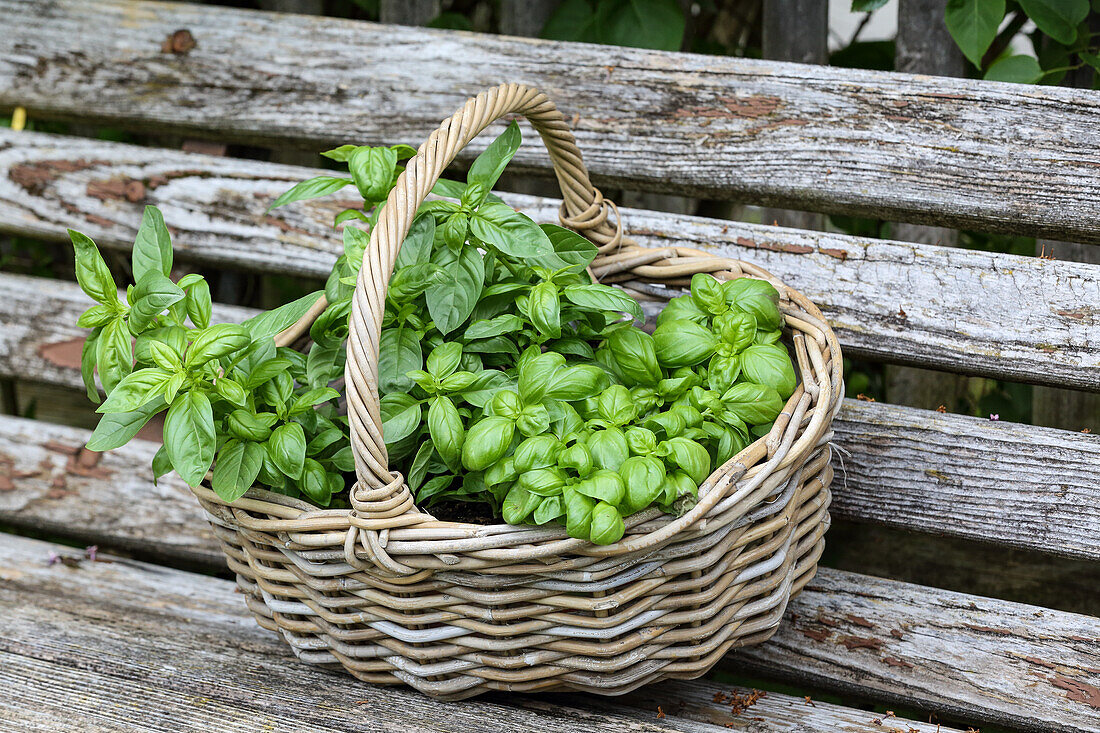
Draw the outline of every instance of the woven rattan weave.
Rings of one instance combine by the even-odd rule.
[[[341,665],[361,680],[407,684],[435,697],[457,699],[490,690],[534,691],[568,688],[615,695],[664,677],[699,677],[731,648],[761,642],[772,636],[790,598],[814,575],[828,521],[831,422],[842,398],[841,350],[818,308],[756,266],[686,248],[645,249],[623,237],[616,208],[592,186],[567,123],[545,94],[511,83],[480,93],[430,135],[399,179],[372,234],[356,288],[348,344],[346,390],[357,478],[349,510],[324,510],[256,488],[229,506],[206,488],[195,488],[259,624],[280,633],[303,661]],[[603,283],[616,282],[643,300],[687,283],[693,273],[710,272],[722,280],[746,276],[768,279],[777,287],[801,382],[770,433],[724,464],[701,486],[699,504],[678,519],[651,509],[628,518],[625,537],[605,547],[568,537],[560,526],[484,526],[440,521],[418,509],[401,475],[389,472],[379,413],[377,352],[386,288],[400,245],[429,189],[458,152],[493,121],[510,114],[524,115],[543,137],[563,193],[561,221],[595,241],[601,252],[590,269]],[[306,329],[323,304],[278,338],[288,344]]]

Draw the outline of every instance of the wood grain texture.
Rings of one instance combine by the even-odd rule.
[[[769,643],[737,652],[728,660],[733,668],[758,670],[799,683],[819,685],[892,704],[920,707],[946,718],[1042,733],[1091,732],[1100,729],[1100,619],[1030,606],[826,569],[792,603],[793,614]]]
[[[19,730],[52,732],[124,730],[163,731],[397,731],[406,732],[466,730],[572,732],[622,731],[628,733],[671,730],[698,733],[732,729],[752,732],[844,733],[901,732],[934,733],[934,725],[893,719],[885,729],[868,712],[771,693],[738,716],[718,701],[720,695],[747,696],[750,691],[705,681],[655,685],[620,701],[581,695],[496,695],[445,705],[405,689],[375,686],[298,662],[276,636],[255,626],[232,582],[130,561],[81,561],[77,567],[47,563],[51,552],[73,558],[73,550],[33,540],[0,534],[0,685],[0,718]],[[80,699],[79,716],[72,716],[71,699]]]
[[[743,259],[765,267],[823,307],[847,354],[1019,381],[1066,385],[1100,392],[1100,266],[785,229],[697,217],[623,209],[622,214],[629,233],[648,247],[690,246]],[[173,233],[179,257],[229,268],[325,277],[342,246],[339,233],[330,228],[333,215],[352,202],[337,195],[264,213],[266,206],[294,183],[319,172],[309,169],[56,136],[0,130],[0,231],[61,240],[68,226],[84,231],[106,248],[124,249],[130,246],[145,203],[160,206]],[[508,199],[541,221],[556,221],[558,201],[512,194]]]
[[[1090,91],[902,75],[765,61],[499,37],[190,5],[116,0],[2,0],[0,10],[6,24],[0,43],[0,108],[24,105],[33,117],[96,119],[125,127],[185,132],[248,142],[286,141],[317,146],[350,142],[420,142],[433,127],[474,93],[505,80],[531,84],[549,93],[575,122],[580,145],[597,181],[628,188],[743,200],[765,205],[865,215],[892,220],[1034,234],[1075,241],[1100,242],[1100,169],[1096,165],[1100,96]],[[161,52],[165,37],[175,29],[189,29],[197,45],[183,54]],[[547,161],[536,140],[528,140],[517,159],[521,166],[546,169]]]
[[[839,446],[848,451],[835,459],[839,469],[834,484],[834,503],[830,510],[839,516],[913,530],[948,535],[1088,559],[1100,559],[1100,436],[889,405],[847,400],[834,425]]]

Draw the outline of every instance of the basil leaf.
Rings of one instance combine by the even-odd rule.
[[[462,393],[462,397],[466,402],[483,409],[493,398],[495,394],[503,390],[515,388],[515,383],[503,372],[495,370],[486,370],[477,375],[473,384]]]
[[[434,450],[434,444],[430,441],[426,441],[421,444],[410,466],[408,474],[406,478],[409,486],[414,492],[418,490],[422,484],[427,474],[428,466]]]
[[[713,315],[719,314],[728,309],[722,285],[718,280],[708,273],[697,273],[691,278],[690,296],[697,307],[707,313]]]
[[[594,543],[600,545],[609,545],[621,539],[625,531],[624,521],[618,510],[608,502],[600,501],[594,508],[591,515],[590,540]]]
[[[748,381],[770,387],[776,390],[781,398],[785,400],[792,395],[797,385],[797,379],[791,359],[785,347],[779,344],[756,344],[745,349],[740,356],[742,372]]]
[[[349,144],[345,144],[336,148],[319,153],[322,156],[338,162],[347,162],[352,154],[360,147],[358,146]]]
[[[580,307],[597,310],[621,312],[629,314],[637,321],[644,321],[644,314],[640,304],[634,299],[622,291],[612,287],[597,284],[573,285],[565,287],[563,292],[566,299]]]
[[[151,466],[153,474],[154,487],[156,486],[159,479],[173,470],[170,459],[164,446],[162,443],[153,457]]]
[[[553,249],[553,254],[533,260],[532,263],[554,270],[568,269],[574,272],[581,272],[594,260],[598,253],[596,245],[586,238],[572,230],[552,224],[539,224],[540,228],[546,235]]]
[[[291,405],[289,412],[293,415],[306,412],[311,408],[323,403],[336,399],[341,395],[338,391],[329,387],[317,387],[306,391],[297,397]],[[219,382],[226,380],[219,380]]]
[[[699,364],[713,355],[717,346],[717,340],[712,331],[692,321],[686,320],[667,321],[655,329],[653,337],[657,358],[662,365],[668,368],[677,368]]]
[[[315,343],[311,348],[307,357],[306,368],[306,381],[309,387],[323,387],[342,376],[346,362],[346,349],[342,346],[323,346]]]
[[[430,262],[436,227],[434,217],[430,215],[418,215],[414,220],[399,250],[395,264],[396,269],[412,265],[423,264]]]
[[[193,325],[199,328],[207,328],[210,324],[212,313],[212,307],[210,289],[208,283],[204,280],[200,280],[187,289],[186,301],[186,311]]]
[[[320,176],[300,182],[277,198],[266,210],[269,211],[287,204],[301,200],[311,199],[327,195],[339,190],[348,185],[353,183],[353,180],[328,176]]]
[[[779,329],[783,323],[782,316],[778,308],[779,295],[773,286],[766,281],[743,277],[723,283],[722,288],[726,301],[730,306],[751,314],[755,317],[759,328],[769,331]]]
[[[175,400],[169,409],[164,423],[164,445],[175,469],[189,486],[197,486],[202,482],[214,459],[216,440],[211,403],[204,393],[192,390]]]
[[[461,468],[462,451],[465,435],[461,419],[453,403],[448,397],[442,396],[432,398],[427,417],[428,426],[432,441],[437,451],[448,466],[457,471]]]
[[[169,233],[160,210],[154,206],[145,206],[143,217],[135,239],[132,254],[132,274],[135,282],[140,282],[148,272],[156,272],[165,277],[170,276],[173,262],[173,251]]]
[[[705,448],[697,442],[684,437],[671,437],[658,447],[658,453],[664,455],[668,461],[682,470],[697,484],[704,482],[711,472],[709,454]]]
[[[481,293],[484,282],[484,265],[480,254],[475,247],[464,247],[456,254],[446,247],[437,251],[433,260],[443,271],[442,276],[425,291],[426,304],[437,329],[446,337],[468,319]]]
[[[530,293],[527,308],[529,316],[536,329],[542,334],[550,338],[558,338],[561,334],[561,320],[559,296],[557,287],[551,280],[539,283],[533,287]]]
[[[689,296],[680,296],[672,299],[658,315],[656,319],[656,325],[660,326],[667,321],[684,319],[703,324],[707,323],[709,317],[707,313],[698,307]]]
[[[421,403],[407,394],[397,393],[383,395],[380,401],[380,407],[384,439],[387,444],[393,444],[413,434],[421,424],[422,414]]]
[[[271,413],[263,413],[267,420],[242,409],[236,409],[228,416],[227,423],[229,431],[232,435],[244,441],[253,441],[260,442],[265,441],[270,437],[272,424],[277,420],[277,416]]]
[[[244,326],[226,323],[220,323],[200,331],[188,349],[185,360],[185,366],[190,367],[201,366],[209,362],[232,354],[248,346],[251,342],[250,335]]]
[[[455,372],[460,364],[462,353],[462,345],[456,342],[449,342],[436,347],[427,358],[426,365],[427,371],[434,377],[441,380]]]
[[[118,297],[118,291],[108,268],[93,241],[85,235],[70,229],[68,232],[75,251],[75,272],[77,280],[82,290],[93,299],[111,308],[117,312],[122,312],[122,305]]]
[[[361,195],[367,202],[374,203],[385,201],[391,186],[397,161],[397,153],[388,147],[372,147],[364,146],[355,150],[348,160],[349,171]]]
[[[503,171],[520,147],[521,141],[521,134],[517,123],[513,120],[508,126],[475,160],[471,166],[467,178],[469,184],[479,183],[486,193],[494,187]],[[482,202],[480,200],[473,204],[474,208]]]
[[[93,451],[103,451],[116,449],[129,442],[154,415],[164,409],[166,405],[164,400],[159,398],[131,412],[105,414],[100,420],[89,439],[86,447]]]
[[[590,532],[592,517],[592,512],[596,505],[596,501],[566,485],[563,489],[562,497],[566,515],[566,530],[568,535],[574,538],[588,540],[590,536]]]
[[[246,372],[247,375],[243,385],[247,389],[254,389],[263,383],[268,381],[280,373],[288,370],[292,364],[290,360],[285,358],[272,358],[259,363]]]
[[[595,467],[612,471],[617,471],[629,456],[629,448],[625,436],[621,430],[616,427],[611,427],[596,431],[588,438],[587,443]]]
[[[778,392],[770,387],[749,382],[743,382],[732,385],[721,397],[725,409],[746,423],[752,425],[773,422],[782,410],[784,403]]]
[[[494,337],[521,330],[525,324],[522,319],[514,314],[504,314],[493,318],[475,321],[468,327],[463,335],[465,339],[471,340]]]
[[[241,325],[245,327],[254,341],[272,338],[293,325],[305,315],[322,294],[320,290],[275,309],[261,313],[245,321]]]
[[[543,257],[553,253],[553,248],[546,234],[530,219],[505,204],[487,203],[475,212],[470,221],[471,232],[479,240],[494,247],[504,253],[522,259]]]
[[[487,339],[483,339],[471,342],[464,347],[465,352],[470,353],[499,354],[509,354],[515,356],[519,354],[519,350],[514,341],[504,336],[499,336]]]
[[[230,503],[240,498],[253,486],[262,466],[264,451],[259,443],[231,439],[224,444],[218,453],[212,476],[212,489],[223,500]]]
[[[138,370],[128,375],[119,382],[107,398],[96,410],[100,413],[112,413],[133,412],[157,397],[172,373],[160,368],[147,368]]]
[[[532,493],[516,485],[511,488],[505,498],[502,507],[502,518],[509,524],[516,525],[524,522],[541,502],[543,497]]]
[[[652,336],[637,328],[626,328],[613,332],[606,340],[609,353],[616,369],[628,386],[642,385],[655,386],[663,377],[657,360],[655,343]]]
[[[135,336],[145,330],[153,320],[170,306],[184,299],[186,294],[174,283],[158,271],[150,270],[138,281],[133,291],[134,302],[129,314],[129,329]]]
[[[282,425],[275,429],[265,446],[268,457],[281,472],[293,479],[301,478],[305,460],[306,444],[303,427],[299,423],[291,422]]]
[[[91,307],[82,314],[77,321],[77,326],[83,328],[94,328],[104,326],[117,316],[117,311],[104,305],[100,304]]]
[[[423,367],[423,356],[420,342],[416,333],[409,327],[384,330],[380,339],[379,354],[379,387],[382,393],[399,392],[406,392],[413,387],[414,382],[406,373]]]
[[[87,337],[82,347],[81,358],[81,370],[82,380],[89,400],[96,404],[100,402],[99,394],[95,384],[94,373],[96,362],[96,345],[102,331],[102,327],[96,327]]]
[[[301,491],[318,506],[326,507],[331,503],[332,489],[333,484],[329,480],[329,476],[322,465],[317,461],[311,458],[305,458],[300,483]]]
[[[462,447],[462,463],[469,471],[479,471],[487,468],[504,456],[511,444],[515,426],[512,420],[505,417],[491,416],[482,419],[470,427],[466,434]]]
[[[96,341],[96,360],[101,382],[105,392],[109,395],[121,380],[133,370],[133,355],[131,349],[131,335],[121,315],[104,327]]]
[[[580,364],[568,366],[551,375],[546,385],[545,396],[549,398],[570,401],[580,400],[596,395],[608,386],[608,378],[604,370],[596,366]]]

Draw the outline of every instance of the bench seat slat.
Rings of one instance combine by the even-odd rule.
[[[631,235],[652,247],[689,246],[748,260],[767,268],[822,306],[847,354],[1003,378],[1100,391],[1100,352],[1096,324],[1100,314],[1085,304],[1100,302],[1100,266],[852,237],[637,210],[622,211]],[[221,158],[75,138],[0,130],[0,230],[51,239],[65,238],[67,226],[85,231],[107,248],[129,247],[144,203],[162,206],[182,257],[231,268],[325,277],[343,244],[330,222],[343,203],[336,197],[301,203],[265,215],[264,208],[291,184],[320,171],[230,158]],[[506,198],[541,220],[556,221],[558,201],[510,194]]]
[[[1100,170],[1094,164],[1100,143],[1100,100],[1093,91],[1018,85],[471,34],[215,7],[120,0],[0,0],[6,31],[0,39],[0,108],[22,105],[34,116],[87,120],[91,116],[124,127],[191,133],[250,142],[317,144],[419,142],[471,95],[505,80],[531,84],[551,94],[575,122],[581,147],[598,181],[614,185],[969,228],[984,228],[1100,243]],[[187,28],[198,45],[179,56],[161,51],[167,33]],[[546,155],[532,138],[517,159],[520,165],[546,168]]]
[[[716,733],[729,725],[766,733],[883,733],[870,712],[770,692],[739,716],[718,701],[718,694],[747,696],[748,690],[706,681],[652,685],[637,695],[618,700],[581,695],[528,696],[496,695],[445,706],[407,689],[369,685],[298,662],[276,636],[255,626],[232,582],[132,561],[83,562],[77,567],[46,564],[50,553],[76,555],[72,549],[0,533],[0,688],[0,718],[29,731],[74,731],[136,729],[172,732],[183,729],[251,732],[265,729],[291,732],[492,730],[596,733],[600,731]],[[924,722],[890,720],[889,724],[923,733],[934,733],[938,727]]]
[[[839,446],[849,452],[837,459],[838,471],[833,490],[837,498],[834,511],[839,516],[1089,559],[1100,559],[1100,436],[995,421],[848,399],[835,425]],[[75,284],[48,279],[0,274],[0,318],[6,325],[0,332],[0,375],[81,388],[79,353],[84,331],[73,324],[89,301]],[[243,321],[253,310],[218,305],[214,318],[230,321]],[[34,430],[19,429],[26,441]],[[74,432],[71,439],[79,444],[81,432]]]

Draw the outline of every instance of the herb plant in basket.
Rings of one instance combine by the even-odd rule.
[[[121,298],[93,242],[72,231],[79,283],[96,302],[78,322],[91,330],[81,364],[90,399],[99,400],[94,371],[107,395],[88,448],[105,451],[125,445],[152,416],[165,410],[164,443],[153,461],[157,478],[174,469],[205,506],[259,623],[280,631],[304,661],[341,665],[365,680],[406,683],[440,697],[463,697],[489,689],[535,690],[567,687],[617,693],[663,676],[698,676],[729,647],[769,637],[790,595],[812,575],[827,520],[829,423],[839,403],[840,353],[816,307],[757,268],[687,250],[648,250],[626,241],[590,182],[562,117],[541,93],[507,84],[471,100],[419,149],[344,145],[324,155],[347,164],[351,177],[325,176],[300,183],[274,202],[273,208],[355,186],[364,205],[340,212],[344,246],[323,291],[239,323],[213,323],[209,287],[197,274],[171,281],[173,251],[159,210],[147,208],[133,248],[133,284]],[[438,177],[466,141],[508,111],[527,115],[546,142],[565,193],[561,226],[536,223],[491,192],[522,140],[515,121],[477,157],[463,183]],[[639,301],[607,280],[620,280],[636,294],[676,293],[648,333]]]

